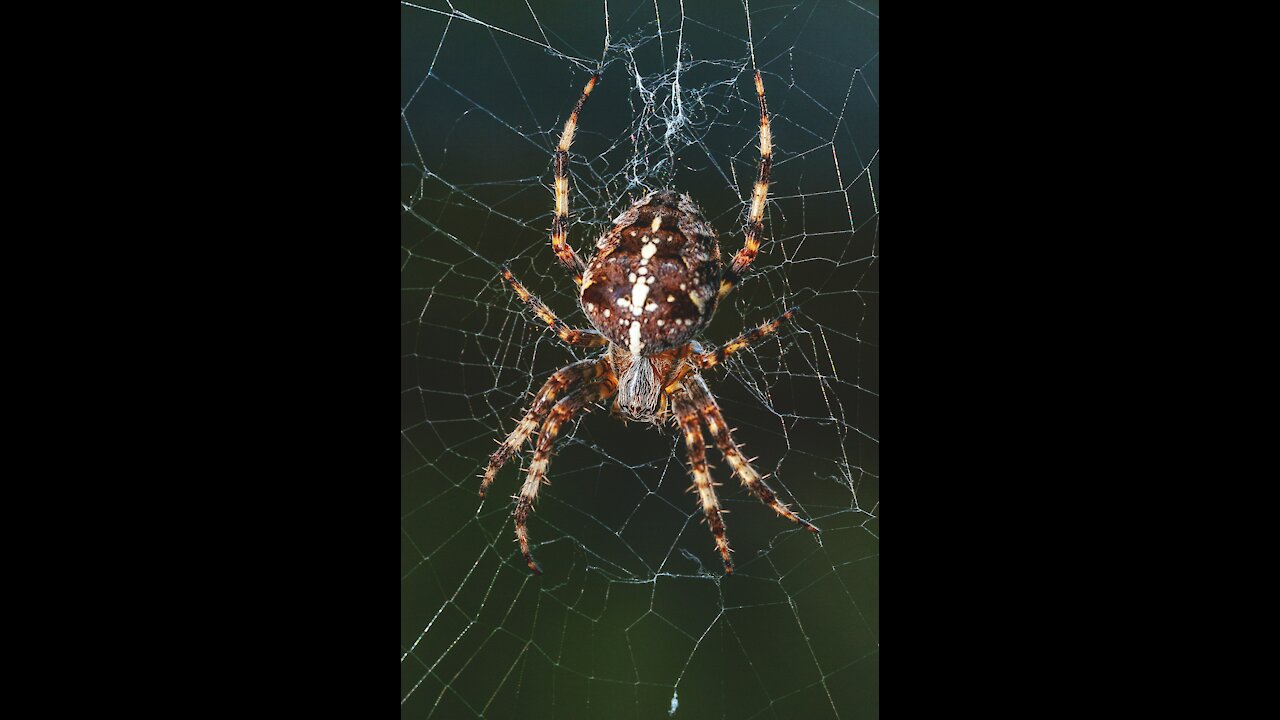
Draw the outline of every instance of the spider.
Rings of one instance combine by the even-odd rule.
[[[547,474],[552,446],[563,424],[596,403],[615,395],[613,413],[625,419],[662,425],[673,415],[684,436],[694,485],[727,575],[734,571],[721,510],[708,469],[701,423],[705,423],[720,451],[744,486],[780,515],[815,533],[819,529],[787,508],[742,453],[699,371],[720,365],[730,355],[775,331],[796,309],[739,336],[713,352],[705,352],[692,337],[710,322],[718,303],[731,291],[758,254],[772,161],[771,132],[762,78],[757,70],[754,81],[760,108],[760,157],[743,247],[723,269],[716,234],[690,197],[667,190],[650,192],[614,220],[613,226],[598,239],[596,254],[585,263],[567,243],[568,217],[569,154],[580,112],[599,79],[599,73],[589,79],[564,127],[554,161],[555,206],[550,242],[558,260],[574,274],[582,307],[594,329],[571,329],[516,279],[505,265],[500,272],[516,293],[566,344],[584,347],[608,346],[603,354],[561,368],[547,380],[515,428],[491,456],[479,490],[482,498],[499,471],[541,425],[534,455],[513,513],[517,540],[530,571],[540,575],[542,570],[531,555],[527,519]]]

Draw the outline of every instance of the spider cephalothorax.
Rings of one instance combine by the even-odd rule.
[[[620,215],[598,241],[595,254],[585,264],[568,243],[568,153],[582,109],[599,76],[590,78],[566,124],[555,157],[555,207],[551,242],[558,259],[574,273],[583,309],[595,330],[571,329],[503,268],[503,276],[521,298],[568,344],[588,347],[609,346],[602,355],[564,367],[549,378],[515,429],[492,456],[480,487],[482,498],[498,471],[541,425],[541,431],[514,514],[517,538],[530,570],[541,573],[530,551],[526,521],[546,474],[553,443],[562,424],[594,403],[614,395],[614,410],[625,418],[663,424],[674,406],[675,419],[685,436],[691,472],[727,574],[733,569],[721,511],[708,470],[702,424],[706,425],[722,454],[745,487],[781,515],[816,533],[817,528],[787,509],[741,452],[699,371],[719,365],[729,355],[777,329],[794,311],[744,334],[715,351],[706,353],[692,338],[710,321],[720,300],[730,292],[758,252],[772,159],[771,131],[761,75],[756,72],[755,83],[760,109],[760,160],[743,246],[727,269],[722,266],[716,234],[690,197],[667,190],[651,192]]]

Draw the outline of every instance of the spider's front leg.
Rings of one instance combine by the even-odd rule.
[[[542,572],[530,552],[527,519],[537,495],[538,490],[546,475],[552,447],[562,425],[593,403],[608,397],[617,389],[617,379],[610,369],[601,381],[578,390],[559,401],[552,409],[540,432],[536,451],[530,464],[526,480],[518,497],[514,514],[516,535],[524,558],[530,570],[539,576]]]
[[[723,559],[726,574],[733,574],[733,564],[730,556],[731,550],[725,534],[725,526],[721,516],[723,512],[720,507],[708,469],[704,442],[697,408],[686,392],[681,391],[671,395],[677,421],[685,437],[689,464],[695,484],[690,489],[696,488],[700,496],[705,518],[715,538],[716,546]]]
[[[698,411],[714,437],[718,447],[744,486],[756,495],[758,499],[779,514],[812,532],[820,532],[816,526],[792,512],[786,505],[778,500],[775,493],[744,456],[734,439],[716,402],[701,376],[696,375],[683,383]]]
[[[485,497],[487,489],[499,471],[520,448],[543,421],[560,394],[585,382],[589,383],[611,372],[607,360],[592,358],[572,364],[555,372],[545,383],[516,427],[491,456],[480,487],[480,497]]]

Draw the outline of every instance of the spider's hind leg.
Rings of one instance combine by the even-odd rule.
[[[575,135],[579,115],[596,83],[599,79],[599,75],[593,75],[584,88],[575,107],[565,125],[555,155],[555,209],[552,228],[552,247],[559,261],[574,273],[575,282],[580,286],[586,265],[567,242],[569,207],[568,195],[569,175],[568,171],[569,159],[569,151]]]
[[[771,126],[764,91],[762,77],[757,69],[755,76],[755,83],[760,111],[760,121],[759,138],[761,154],[758,167],[757,180],[753,187],[752,200],[746,228],[743,248],[734,257],[731,265],[725,272],[717,295],[721,299],[728,295],[740,280],[743,274],[755,260],[763,232],[763,218],[771,175],[772,153]]]
[[[819,528],[792,512],[785,504],[778,500],[775,492],[770,488],[744,455],[735,441],[714,398],[701,376],[695,376],[684,383],[698,411],[710,430],[720,451],[744,486],[756,495],[758,499],[779,514],[812,532],[819,533]]]

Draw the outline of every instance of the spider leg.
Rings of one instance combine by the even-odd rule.
[[[530,551],[527,519],[537,495],[538,489],[545,478],[550,459],[551,449],[563,423],[568,421],[591,404],[607,397],[617,389],[617,378],[610,372],[599,382],[576,391],[556,403],[546,420],[539,435],[536,452],[532,460],[514,512],[515,530],[522,554],[530,570],[537,575],[542,573]]]
[[[761,158],[759,162],[757,180],[753,188],[752,203],[745,232],[744,246],[734,257],[731,267],[725,270],[717,297],[723,299],[733,289],[756,257],[763,232],[763,216],[767,198],[771,172],[772,156],[771,128],[761,75],[757,69],[755,76],[755,83],[760,109],[760,129],[759,133]]]
[[[491,457],[480,487],[480,497],[485,497],[487,489],[501,469],[522,446],[546,416],[561,393],[583,382],[590,382],[610,372],[607,360],[592,358],[569,365],[552,374],[537,394],[524,416]]]
[[[775,493],[744,456],[733,438],[731,429],[727,425],[715,400],[702,377],[696,375],[684,384],[703,419],[711,432],[719,449],[745,487],[755,494],[760,501],[769,506],[780,515],[813,532],[820,532],[817,527],[797,515],[778,500]]]
[[[725,535],[725,528],[720,507],[708,469],[704,442],[697,408],[686,392],[679,392],[671,396],[675,407],[675,416],[684,434],[688,453],[688,461],[695,483],[690,489],[697,489],[701,499],[704,514],[714,536],[716,545],[723,559],[726,574],[732,574],[733,570],[729,544]]]
[[[501,270],[504,279],[510,284],[521,300],[531,307],[536,314],[550,327],[555,330],[559,338],[570,345],[586,347],[595,347],[607,344],[607,339],[596,331],[584,329],[573,329],[561,320],[540,300],[526,289],[512,274],[507,267],[503,266]]]
[[[586,265],[575,251],[567,244],[568,220],[569,150],[575,135],[579,114],[599,78],[598,74],[591,77],[585,87],[563,129],[555,156],[555,211],[553,219],[551,244],[557,258],[574,274],[575,282],[580,286]]]
[[[796,308],[792,308],[777,318],[754,329],[742,334],[715,350],[690,357],[691,361],[700,369],[710,369],[724,362],[728,356],[737,352],[773,333],[786,321],[795,315]]]
[[[703,370],[713,368],[721,364],[731,355],[745,348],[776,331],[783,323],[795,315],[796,308],[792,308],[776,319],[740,335],[717,349],[709,352],[691,354],[685,363],[664,388],[669,392],[673,392],[686,377],[695,370]]]

